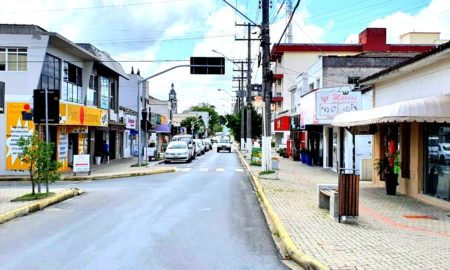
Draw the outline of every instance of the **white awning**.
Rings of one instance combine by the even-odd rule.
[[[332,121],[332,125],[340,127],[360,126],[381,123],[406,122],[427,122],[450,123],[450,94],[446,95],[429,97],[418,99],[398,102],[393,104],[387,105],[365,110],[348,112],[337,115]]]

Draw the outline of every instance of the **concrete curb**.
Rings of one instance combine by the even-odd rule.
[[[70,198],[81,195],[81,194],[86,193],[78,188],[74,188],[76,189],[66,190],[56,194],[50,197],[43,199],[37,201],[10,211],[5,212],[0,214],[0,224],[16,218],[22,216],[32,213],[45,208],[46,207],[63,201]]]
[[[140,176],[158,174],[174,172],[176,172],[176,168],[174,167],[164,167],[166,168],[161,168],[148,170],[144,171],[129,172],[121,173],[108,173],[96,175],[92,175],[72,176],[64,177],[60,180],[66,181],[75,180],[95,180],[110,179],[126,177]]]
[[[235,151],[237,152],[241,162],[246,168],[251,176],[251,178],[257,193],[271,220],[279,237],[283,247],[290,256],[292,260],[307,270],[311,269],[316,270],[328,270],[329,268],[324,264],[313,258],[312,258],[298,250],[298,249],[294,242],[282,223],[279,217],[273,208],[264,192],[264,189],[258,177],[251,172],[250,166],[245,160],[239,151]]]

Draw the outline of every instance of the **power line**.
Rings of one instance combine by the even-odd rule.
[[[293,11],[285,28],[277,44],[277,46],[279,45],[283,37],[289,26],[298,7],[301,1],[302,0],[298,0],[296,6],[295,6]]]

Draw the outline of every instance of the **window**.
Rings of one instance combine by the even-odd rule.
[[[423,187],[423,192],[428,195],[433,196],[450,202],[450,150],[450,125],[446,124],[425,124],[425,137],[424,148],[425,158],[424,156],[425,163],[425,167]]]
[[[40,89],[46,89],[44,88],[55,90],[60,90],[61,86],[60,82],[61,76],[61,60],[49,54],[46,54],[44,62],[38,87]]]
[[[87,105],[97,106],[98,104],[98,86],[99,88],[98,80],[98,76],[94,75],[91,75],[90,77],[88,90],[87,95]]]
[[[348,77],[348,84],[352,84],[357,85],[360,78],[361,77]]]
[[[312,84],[309,84],[309,92],[313,91],[314,89],[314,83],[310,83]]]
[[[27,69],[27,49],[25,48],[0,48],[0,71],[26,71]]]
[[[111,83],[110,86],[110,109],[111,109],[115,110],[116,108],[116,89],[115,85],[116,85],[115,83]]]
[[[100,108],[105,109],[109,109],[109,96],[110,86],[109,79],[101,76],[100,79]]]
[[[69,101],[78,103],[82,103],[82,70],[81,68],[67,62],[64,62],[64,67],[63,71],[64,77],[63,89],[61,99]]]

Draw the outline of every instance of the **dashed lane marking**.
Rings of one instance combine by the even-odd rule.
[[[208,168],[200,168],[199,171],[202,172],[207,172],[208,170]]]
[[[216,168],[216,172],[223,172],[224,170],[224,168]]]
[[[236,172],[243,172],[245,170],[241,169],[235,169]]]

